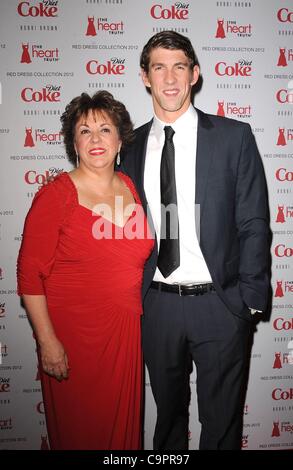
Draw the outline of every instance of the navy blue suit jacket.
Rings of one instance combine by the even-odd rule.
[[[232,313],[248,319],[251,316],[247,306],[264,311],[267,305],[269,288],[269,260],[270,240],[269,215],[266,184],[262,162],[249,124],[226,118],[207,114],[197,109],[198,117],[198,128],[196,156],[196,192],[195,203],[200,205],[200,220],[195,221],[200,232],[200,246],[217,292]],[[135,130],[135,140],[122,154],[121,170],[128,174],[134,182],[140,195],[145,211],[147,208],[147,201],[143,186],[144,176],[144,167],[148,137],[152,125],[151,121]],[[153,278],[157,261],[157,244],[145,266],[143,288],[143,296],[148,289]]]

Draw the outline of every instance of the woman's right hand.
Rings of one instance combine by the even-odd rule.
[[[42,366],[44,372],[60,381],[68,378],[68,374],[69,368],[68,359],[64,348],[61,342],[55,337],[50,338],[40,344],[40,350]]]

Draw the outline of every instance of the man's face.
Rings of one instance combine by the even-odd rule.
[[[159,47],[152,50],[150,54],[150,61],[148,74],[142,70],[142,78],[145,85],[151,89],[152,96],[155,114],[160,119],[166,122],[173,122],[187,110],[190,104],[191,88],[197,81],[199,77],[199,67],[195,65],[191,71],[189,60],[182,50],[171,50]]]

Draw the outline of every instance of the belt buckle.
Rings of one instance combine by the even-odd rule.
[[[179,293],[178,291],[180,298],[182,295],[182,290],[181,285],[179,282],[178,287]]]

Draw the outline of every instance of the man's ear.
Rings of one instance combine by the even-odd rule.
[[[149,81],[147,72],[143,69],[141,69],[141,77],[143,82],[146,87],[150,88],[151,86],[150,82]]]
[[[191,75],[191,83],[190,81],[191,86],[195,85],[197,82],[199,78],[200,74],[200,70],[198,65],[195,65],[193,68]]]

